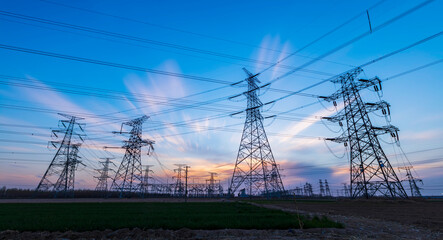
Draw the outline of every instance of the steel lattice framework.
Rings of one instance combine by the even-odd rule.
[[[96,170],[100,173],[100,176],[95,178],[99,179],[98,180],[98,182],[96,186],[95,191],[99,191],[106,192],[108,189],[108,179],[112,177],[109,176],[109,171],[115,171],[109,167],[111,162],[112,165],[111,158],[105,158],[104,157],[105,161],[99,162],[104,166],[102,167],[104,168]]]
[[[132,130],[129,132],[125,132],[130,134],[129,140],[125,141],[123,148],[126,149],[125,154],[116,174],[113,180],[110,190],[113,191],[118,191],[120,196],[121,197],[134,192],[142,193],[143,189],[143,177],[142,173],[141,150],[142,147],[147,146],[149,147],[148,154],[153,151],[153,147],[154,141],[142,139],[142,124],[150,117],[144,116],[121,124],[123,129],[123,125],[131,126]],[[124,133],[121,130],[120,133]]]
[[[37,187],[35,191],[55,191],[55,196],[59,195],[61,191],[65,196],[73,196],[74,192],[75,172],[79,163],[82,163],[77,159],[79,158],[78,153],[81,143],[74,143],[74,136],[76,136],[82,141],[83,141],[81,137],[84,134],[75,133],[76,125],[82,131],[81,125],[75,121],[82,119],[77,117],[64,114],[60,114],[60,115],[69,119],[70,120],[61,120],[59,125],[63,128],[61,129],[51,131],[56,137],[61,133],[65,134],[61,141],[52,141],[50,142],[54,147],[59,145],[58,149],[55,155]]]
[[[246,118],[239,149],[236,162],[228,192],[229,194],[233,194],[242,187],[250,195],[268,195],[282,194],[285,190],[280,176],[278,167],[274,159],[268,139],[263,126],[263,117],[261,113],[261,109],[263,105],[258,96],[258,92],[260,88],[257,84],[261,82],[251,73],[243,68],[247,75],[248,91],[243,93],[247,98]]]
[[[417,184],[417,182],[423,183],[424,182],[420,179],[415,178],[412,174],[411,169],[414,167],[410,166],[407,166],[403,167],[399,167],[399,169],[403,169],[406,171],[406,175],[407,179],[402,181],[407,181],[409,184],[410,189],[411,193],[411,197],[422,197],[420,190],[420,189]]]
[[[350,159],[350,193],[352,198],[361,197],[369,198],[375,195],[380,195],[390,197],[396,197],[407,198],[406,192],[397,176],[381,146],[378,137],[381,134],[389,133],[393,138],[398,138],[398,128],[391,125],[380,127],[373,126],[368,113],[377,110],[381,110],[384,115],[389,114],[389,103],[382,101],[375,103],[364,103],[360,95],[360,90],[373,86],[375,91],[381,90],[381,82],[379,78],[355,80],[362,71],[362,68],[356,68],[340,76],[331,82],[341,84],[341,88],[335,93],[328,97],[321,97],[327,101],[333,101],[336,106],[336,100],[342,98],[344,105],[344,109],[335,116],[325,118],[333,122],[339,122],[341,126],[341,121],[345,120],[347,125],[347,129],[341,137],[326,139],[333,141],[349,145]]]

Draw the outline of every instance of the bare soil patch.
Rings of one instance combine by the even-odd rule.
[[[296,202],[292,201],[272,201],[270,205],[283,207],[287,209],[296,209],[308,212],[316,212],[324,214],[362,217],[377,220],[390,221],[424,228],[437,231],[442,231],[443,227],[443,201],[439,201],[391,200],[341,200],[337,201],[326,201],[308,202],[300,201]]]

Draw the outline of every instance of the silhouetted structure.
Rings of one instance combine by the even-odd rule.
[[[63,140],[59,141],[51,141],[50,144],[55,147],[59,145],[58,149],[48,168],[43,176],[36,189],[36,191],[55,191],[55,196],[60,195],[60,191],[65,197],[69,196],[73,197],[74,192],[75,174],[78,164],[80,164],[78,153],[80,145],[83,141],[82,137],[84,134],[77,133],[74,129],[78,128],[83,132],[81,125],[75,121],[83,119],[77,117],[64,114],[58,114],[60,115],[69,119],[70,120],[59,120],[59,127],[63,128],[61,129],[51,131],[57,138],[59,134],[64,134]],[[78,137],[78,143],[75,143],[74,137]]]
[[[142,184],[142,190],[143,194],[148,194],[150,189],[150,187],[152,184],[152,182],[150,186],[150,180],[153,179],[150,175],[150,174],[154,172],[149,168],[153,167],[153,165],[144,165],[144,174]]]
[[[210,172],[210,178],[206,180],[206,191],[208,196],[210,197],[219,196],[223,194],[223,189],[220,183],[220,180],[216,180],[215,177],[217,174],[218,173]]]
[[[188,188],[188,169],[191,167],[184,164],[176,164],[174,165],[178,167],[177,169],[174,169],[174,171],[177,175],[174,177],[176,181],[174,189],[174,195],[177,196],[182,196],[187,197]],[[183,179],[184,177],[184,181],[183,183]]]
[[[113,180],[110,190],[119,192],[119,197],[124,197],[126,193],[129,195],[134,192],[142,193],[142,187],[143,181],[141,157],[141,148],[148,145],[148,156],[153,150],[154,141],[142,139],[142,124],[148,119],[147,115],[142,117],[123,123],[119,134],[126,133],[130,134],[129,140],[125,141],[123,148],[126,149],[125,154],[117,172]],[[132,127],[131,132],[122,132],[123,124]]]
[[[108,188],[108,179],[112,177],[109,176],[109,170],[114,171],[109,167],[111,162],[111,164],[113,164],[111,161],[112,158],[103,158],[106,160],[100,162],[103,166],[103,168],[101,169],[97,169],[98,173],[99,171],[100,176],[96,177],[98,180],[98,182],[95,189],[97,191],[107,192]]]
[[[332,196],[329,186],[327,179],[324,180],[325,188],[325,196],[331,197]]]
[[[334,102],[337,106],[336,100],[342,98],[344,103],[344,109],[335,116],[324,118],[334,122],[339,122],[342,127],[341,121],[345,120],[347,125],[347,131],[340,137],[326,139],[339,143],[343,143],[350,148],[350,193],[352,198],[361,197],[369,198],[375,195],[380,195],[390,197],[395,197],[408,198],[402,185],[384,152],[377,137],[382,134],[389,133],[393,138],[398,138],[397,131],[399,129],[391,125],[380,127],[373,126],[369,117],[368,113],[374,111],[381,110],[384,115],[389,114],[389,104],[384,101],[373,103],[364,103],[360,95],[360,90],[370,87],[374,87],[375,92],[381,90],[381,82],[379,78],[363,79],[355,80],[362,71],[362,68],[356,68],[331,81],[341,85],[340,89],[329,97],[321,97],[325,100]]]
[[[325,191],[323,183],[321,179],[319,179],[319,183],[320,193],[319,195],[321,196],[325,196]]]
[[[312,184],[308,183],[304,183],[306,184],[303,187],[304,195],[307,196],[312,197],[313,195],[313,191]]]
[[[280,176],[278,167],[274,159],[263,125],[263,117],[261,113],[261,109],[263,105],[258,96],[260,87],[256,84],[261,82],[252,74],[244,68],[243,69],[247,75],[248,91],[243,93],[247,98],[246,119],[237,158],[230,186],[228,190],[228,194],[234,194],[242,185],[248,195],[272,195],[284,193],[284,187]]]
[[[420,179],[415,178],[412,174],[411,169],[414,167],[410,166],[407,166],[403,167],[399,167],[399,169],[403,169],[406,170],[406,175],[407,179],[402,181],[408,181],[410,187],[411,193],[411,197],[422,197],[420,190],[420,189],[417,184],[417,182],[423,183],[422,182],[422,180]]]

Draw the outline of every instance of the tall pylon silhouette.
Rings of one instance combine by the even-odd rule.
[[[77,121],[83,119],[77,117],[59,113],[60,115],[69,119],[70,120],[60,120],[59,125],[62,129],[53,130],[52,132],[54,136],[58,137],[58,134],[63,133],[65,137],[60,141],[51,141],[50,144],[55,147],[58,145],[58,149],[50,164],[38,185],[35,191],[54,191],[56,196],[73,197],[74,193],[75,172],[78,166],[81,162],[79,159],[78,152],[82,142],[84,134],[76,132],[76,128],[79,128],[83,133],[82,124],[77,123]],[[74,137],[78,137],[75,141]]]
[[[247,98],[246,118],[241,140],[236,162],[228,192],[230,195],[241,189],[250,196],[255,195],[263,195],[267,196],[281,194],[285,191],[280,175],[279,170],[274,158],[263,124],[263,117],[261,113],[261,109],[263,105],[258,96],[260,88],[257,83],[260,83],[257,77],[244,68],[243,69],[248,76],[247,80],[248,86],[248,90],[243,93]]]
[[[414,167],[410,166],[406,166],[402,167],[399,167],[399,169],[402,169],[406,171],[406,178],[408,179],[402,180],[402,182],[407,181],[409,184],[410,189],[411,193],[410,197],[422,197],[420,189],[417,184],[417,182],[419,182],[423,184],[423,182],[421,179],[415,178],[412,174],[411,169]]]
[[[103,168],[99,169],[97,169],[98,173],[100,173],[100,176],[96,177],[94,177],[98,179],[98,182],[96,186],[95,191],[106,192],[108,191],[108,179],[112,177],[109,176],[109,171],[114,171],[114,170],[110,168],[110,164],[113,164],[115,167],[115,164],[110,160],[114,158],[101,158],[105,160],[100,162],[103,166]]]
[[[142,125],[149,117],[145,115],[141,117],[124,123],[122,123],[121,131],[116,133],[125,134],[123,133],[130,134],[129,140],[125,141],[123,148],[126,149],[125,154],[112,183],[110,190],[113,191],[118,191],[121,198],[132,193],[136,192],[142,195],[143,187],[142,162],[141,161],[141,148],[148,145],[148,156],[153,150],[154,141],[142,139]],[[123,124],[132,127],[131,132],[122,132]]]
[[[373,126],[368,113],[381,110],[382,114],[386,115],[390,113],[388,103],[384,101],[373,103],[367,103],[363,101],[359,91],[372,86],[376,92],[381,91],[381,80],[377,77],[370,79],[357,79],[358,75],[362,72],[362,68],[355,68],[331,81],[341,85],[340,89],[329,97],[321,97],[327,101],[333,101],[336,106],[336,100],[342,98],[344,105],[343,110],[333,117],[324,117],[330,121],[337,122],[342,126],[341,121],[346,121],[347,128],[343,135],[336,138],[332,138],[326,139],[340,143],[344,143],[347,148],[349,143],[350,171],[350,193],[352,198],[362,197],[369,198],[377,195],[391,197],[407,198],[406,192],[396,174],[380,144],[378,136],[388,133],[398,141],[398,128],[391,125],[379,127]]]

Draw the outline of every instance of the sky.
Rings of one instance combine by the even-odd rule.
[[[244,113],[231,115],[246,109],[245,96],[238,96],[247,88],[241,84],[233,86],[229,84],[245,79],[244,67],[254,74],[283,59],[280,64],[260,74],[261,84],[272,83],[270,88],[297,91],[441,32],[443,27],[443,0],[432,1],[394,21],[390,20],[424,2],[399,0],[371,1],[133,1],[87,1],[18,0],[0,2],[0,137],[0,186],[35,189],[55,153],[48,141],[57,140],[51,133],[63,118],[58,112],[82,117],[86,136],[79,153],[84,164],[79,166],[76,177],[76,189],[94,189],[101,158],[114,157],[114,164],[119,165],[124,153],[122,149],[102,147],[119,147],[128,136],[112,133],[120,130],[122,122],[145,115],[151,118],[143,124],[143,136],[155,141],[156,159],[143,152],[142,163],[153,165],[154,176],[160,181],[171,182],[175,164],[191,165],[190,178],[192,182],[204,182],[213,171],[226,189],[234,167],[245,118]],[[397,168],[412,163],[414,176],[423,180],[422,193],[426,195],[443,195],[443,119],[442,72],[443,42],[441,35],[364,67],[360,78],[378,77],[383,80],[382,99],[391,104],[391,124],[399,128],[400,147],[387,135],[380,136],[381,145],[401,180],[406,178],[405,172]],[[263,107],[264,124],[276,162],[280,165],[283,182],[287,190],[311,182],[318,193],[318,179],[327,179],[334,195],[342,189],[343,183],[349,183],[349,165],[343,145],[322,140],[340,135],[340,126],[320,119],[337,113],[333,105],[313,97],[294,95]],[[115,67],[30,53],[28,49],[96,60],[120,65]],[[328,80],[303,92],[323,96],[333,94],[339,87]],[[263,88],[259,96],[264,104],[288,94]],[[370,88],[361,91],[362,98],[369,103],[379,98]],[[376,112],[370,114],[372,123],[377,126],[387,125],[385,119]],[[435,64],[400,76],[396,75],[431,63]],[[342,27],[318,41],[313,41],[344,23]]]

